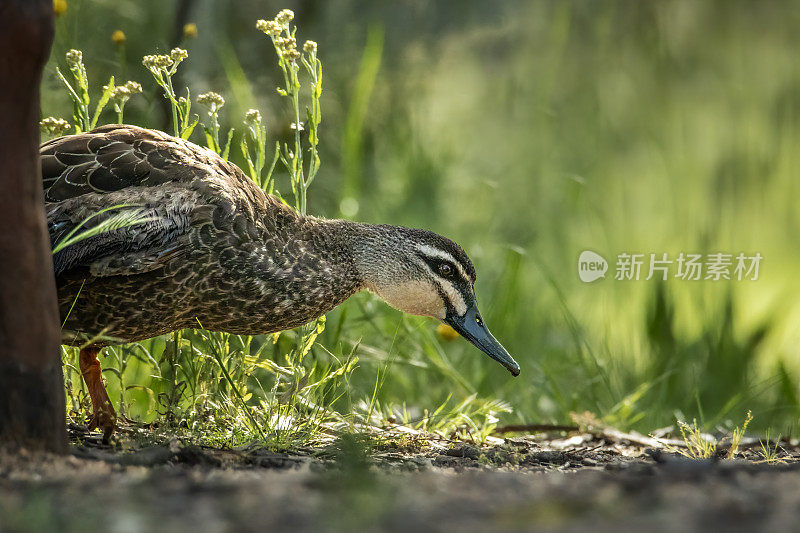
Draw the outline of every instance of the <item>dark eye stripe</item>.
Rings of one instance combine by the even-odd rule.
[[[442,263],[443,259],[439,257],[431,257],[421,253],[417,254],[422,261],[429,269],[436,281],[435,285],[438,293],[444,302],[448,312],[457,315],[457,311],[454,305],[442,287],[442,283],[448,283],[454,287],[467,307],[470,305],[474,297],[472,291],[472,281],[464,278],[460,275],[453,274],[449,277],[442,276],[438,270],[439,265]]]
[[[420,252],[415,252],[426,264],[434,274],[445,277],[450,281],[456,284],[460,292],[463,292],[461,282],[465,282],[468,286],[472,286],[473,280],[461,273],[464,265],[457,265],[452,261],[443,258],[438,256],[430,256]],[[444,276],[439,270],[439,268],[442,263],[451,264],[451,269],[455,271],[450,273],[449,276]],[[457,267],[461,266],[462,268]]]
[[[450,299],[442,288],[439,283],[436,283],[435,286],[438,293],[440,297],[444,303],[446,308],[446,315],[457,315],[455,308]]]

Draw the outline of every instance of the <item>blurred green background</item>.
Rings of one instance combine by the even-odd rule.
[[[797,2],[693,1],[379,1],[355,0],[261,1],[67,0],[43,83],[43,114],[71,119],[71,104],[54,71],[70,48],[82,49],[95,97],[110,75],[143,83],[146,92],[127,103],[126,122],[171,130],[162,100],[140,58],[180,44],[190,52],[177,80],[195,95],[212,89],[224,95],[223,128],[239,126],[247,108],[260,108],[273,140],[288,136],[290,119],[275,91],[278,73],[270,43],[254,24],[286,7],[294,9],[299,41],[316,40],[325,69],[320,173],[310,191],[311,214],[428,228],[453,238],[470,253],[479,274],[476,289],[488,325],[523,367],[517,379],[462,340],[448,341],[436,334],[436,322],[402,315],[367,295],[359,295],[331,314],[320,344],[342,354],[358,343],[359,366],[349,382],[355,397],[370,397],[379,369],[392,361],[379,394],[382,402],[433,410],[448,397],[501,398],[514,409],[501,420],[510,423],[569,422],[571,412],[589,412],[611,424],[648,431],[693,416],[708,428],[740,423],[752,408],[755,427],[791,435],[798,416],[798,285],[800,210],[793,206],[800,190],[800,6]],[[613,264],[619,253],[714,253],[759,253],[764,257],[758,281],[614,281]],[[611,264],[607,278],[587,285],[577,277],[577,256],[586,249],[601,253]],[[183,38],[186,22],[197,24],[197,38]],[[126,33],[124,46],[111,42],[115,29]]]

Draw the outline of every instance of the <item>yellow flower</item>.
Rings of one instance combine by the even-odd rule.
[[[111,37],[112,42],[118,45],[121,45],[125,43],[126,39],[124,32],[120,30],[115,30],[117,31],[114,31]]]
[[[259,110],[254,109],[249,109],[246,113],[244,123],[249,126],[260,126],[262,122],[262,117]]]
[[[448,341],[454,340],[459,337],[458,332],[450,326],[441,322],[437,327],[436,331],[438,336],[443,340]]]
[[[256,28],[259,30],[272,37],[276,37],[280,35],[282,28],[278,23],[272,20],[268,21],[261,19],[257,21]]]
[[[294,12],[288,9],[284,9],[277,14],[276,18],[275,16],[275,21],[282,26],[286,26],[294,17]]]
[[[167,55],[147,55],[143,57],[142,64],[149,69],[153,71],[163,68],[168,68],[174,63],[171,57]]]
[[[186,23],[183,28],[183,34],[185,38],[193,39],[197,37],[198,33],[198,29],[196,23]]]
[[[116,86],[111,93],[111,98],[119,103],[125,103],[133,95],[142,92],[142,86],[138,83],[134,81],[129,81],[123,85]],[[105,91],[107,87],[103,87],[104,91]]]
[[[142,91],[142,86],[138,82],[132,81],[128,81],[125,85],[125,87],[132,93],[130,94],[141,93]]]
[[[55,16],[59,16],[64,13],[67,9],[67,4],[66,0],[53,0],[54,12]]]
[[[82,51],[74,49],[70,49],[65,55],[66,62],[71,69],[79,68],[82,62]]]
[[[211,113],[217,113],[219,109],[223,107],[225,103],[224,98],[219,94],[215,92],[208,92],[199,95],[196,100],[198,103],[207,107],[210,109]]]
[[[307,40],[304,44],[303,49],[306,53],[312,54],[317,52],[317,48],[318,46],[316,42],[314,41]]]
[[[40,126],[43,131],[53,136],[58,136],[62,135],[71,127],[70,123],[65,120],[52,117],[47,117],[40,121]]]
[[[177,47],[172,49],[170,53],[170,57],[174,63],[179,63],[187,58],[188,58],[188,52],[185,50]]]

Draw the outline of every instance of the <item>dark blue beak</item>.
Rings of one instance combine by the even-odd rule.
[[[510,371],[513,376],[518,376],[520,372],[520,366],[494,337],[483,322],[475,304],[473,303],[463,316],[448,316],[444,321],[455,329],[459,334],[482,351],[501,364]]]

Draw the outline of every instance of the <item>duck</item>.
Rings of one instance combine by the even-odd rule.
[[[408,314],[432,317],[448,325],[516,377],[521,367],[489,331],[478,309],[474,289],[476,270],[463,248],[451,240],[429,230],[315,217],[297,212],[279,198],[266,193],[239,168],[208,149],[160,131],[115,123],[82,133],[58,137],[39,146],[48,230],[53,247],[87,223],[99,224],[123,210],[136,219],[133,224],[116,227],[71,244],[52,255],[64,344],[80,346],[79,367],[93,405],[88,429],[101,429],[106,442],[116,427],[116,415],[103,384],[98,352],[110,344],[133,342],[200,325],[207,330],[250,335],[267,334],[300,326],[325,314],[359,291],[369,290],[391,306]]]

